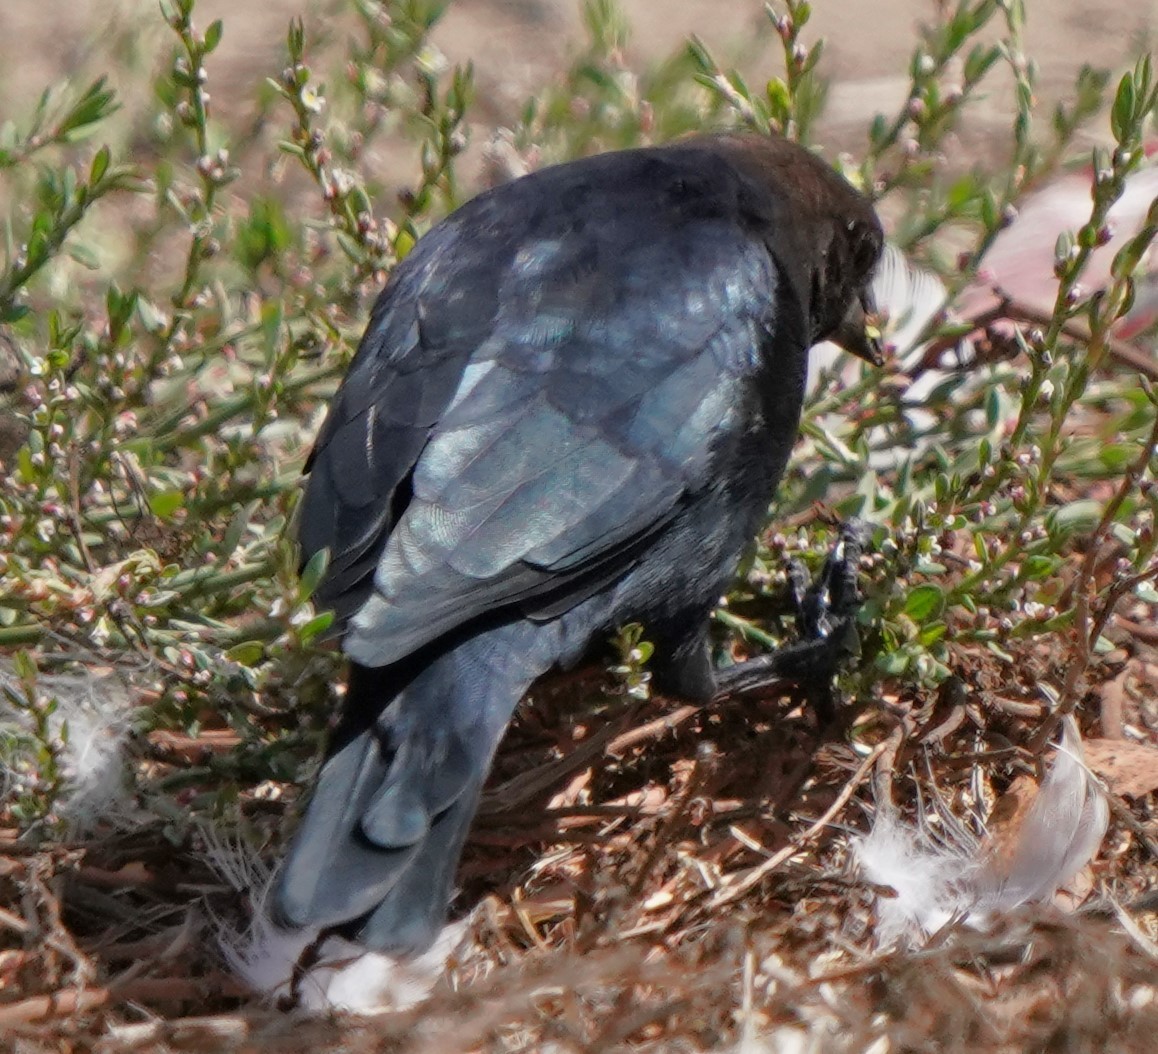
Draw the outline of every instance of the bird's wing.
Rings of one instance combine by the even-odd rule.
[[[777,276],[767,251],[729,217],[642,207],[634,214],[611,201],[612,222],[589,222],[549,223],[519,237],[505,256],[462,236],[444,281],[413,284],[412,323],[387,355],[367,356],[342,390],[340,423],[324,432],[313,466],[325,472],[325,529],[307,518],[302,533],[308,548],[335,538],[334,574],[347,576],[380,550],[371,593],[353,617],[345,644],[348,654],[365,665],[385,665],[498,606],[564,610],[628,569],[645,543],[669,521],[684,493],[709,484],[714,447],[745,399],[773,318]],[[471,312],[457,309],[463,296],[475,298]],[[463,229],[486,225],[467,214]]]
[[[459,384],[475,340],[475,331],[493,315],[496,290],[494,278],[483,270],[468,281],[454,281],[457,232],[453,225],[445,224],[426,235],[408,259],[401,264],[377,302],[356,355],[332,403],[305,467],[310,479],[299,511],[298,532],[304,563],[321,550],[329,550],[329,564],[315,600],[334,607],[344,620],[366,598],[383,545],[409,501],[410,476],[421,452]],[[450,283],[454,294],[441,299],[437,320],[431,324],[420,306],[420,295],[432,300]]]

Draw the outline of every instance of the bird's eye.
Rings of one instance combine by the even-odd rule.
[[[859,274],[867,274],[874,268],[882,250],[882,240],[879,230],[874,226],[851,220],[848,227],[854,265]]]

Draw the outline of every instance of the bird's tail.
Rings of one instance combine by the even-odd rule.
[[[274,890],[273,919],[290,928],[323,928],[345,924],[345,932],[370,949],[400,954],[420,953],[436,939],[451,898],[456,865],[494,753],[515,706],[534,679],[549,668],[556,655],[549,627],[519,622],[477,633],[448,648],[380,669],[352,667],[343,724],[338,728],[306,813],[296,833]]]

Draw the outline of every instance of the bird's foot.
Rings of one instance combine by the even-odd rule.
[[[858,653],[859,645],[855,622],[861,599],[857,586],[857,569],[868,534],[866,526],[859,520],[851,519],[841,526],[840,536],[830,552],[820,573],[810,582],[804,564],[795,560],[788,566],[788,577],[801,639],[776,651],[718,671],[716,675],[717,697],[729,697],[761,690],[784,681],[796,682],[806,690],[823,722],[831,719],[835,712],[834,678],[846,661]]]

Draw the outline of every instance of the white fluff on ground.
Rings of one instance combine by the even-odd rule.
[[[316,942],[318,930],[287,931],[273,924],[265,908],[276,873],[246,846],[223,840],[215,832],[205,831],[209,863],[233,889],[249,897],[254,909],[249,925],[241,932],[219,917],[214,919],[218,944],[232,972],[256,993],[276,1000],[295,994],[299,1007],[319,1012],[342,1010],[365,1014],[405,1009],[422,1001],[430,994],[468,933],[469,919],[446,925],[432,948],[414,959],[399,959],[369,951],[340,937],[328,937],[313,957],[317,960],[293,983],[294,972],[303,953]]]
[[[1094,858],[1108,826],[1108,803],[1083,762],[1080,734],[1072,718],[1067,718],[1050,769],[1021,821],[1004,833],[999,842],[989,837],[978,839],[951,821],[937,834],[924,810],[915,823],[905,822],[888,803],[879,806],[869,833],[853,841],[854,857],[867,881],[894,890],[896,895],[877,897],[877,937],[884,944],[902,940],[918,941],[957,917],[978,927],[994,916],[1032,902],[1048,900]]]
[[[125,742],[130,731],[135,710],[127,677],[120,671],[106,667],[78,668],[74,673],[39,673],[36,684],[39,698],[56,703],[47,723],[66,783],[59,806],[62,815],[78,831],[88,831],[97,821],[114,819],[129,806],[125,777]],[[31,746],[33,735],[33,718],[10,701],[7,692],[22,698],[25,691],[10,664],[0,662],[0,735],[11,740],[11,769],[5,773],[6,791],[21,780],[20,759],[26,745]]]

